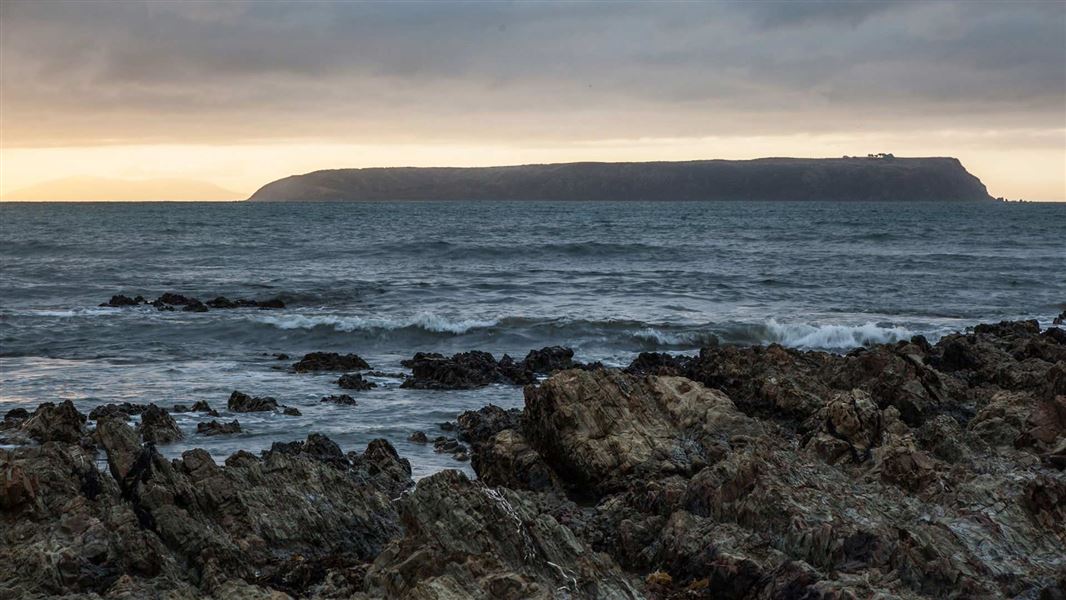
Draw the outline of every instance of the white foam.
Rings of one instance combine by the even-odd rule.
[[[381,318],[333,315],[301,315],[297,314],[255,317],[254,321],[271,325],[283,330],[304,329],[313,329],[317,327],[332,327],[335,331],[346,332],[384,330],[394,330],[410,328],[417,328],[436,333],[462,334],[472,330],[496,326],[499,320],[460,319],[452,320],[432,313],[424,312],[409,317],[401,318]]]
[[[767,343],[778,343],[784,346],[798,348],[835,349],[848,349],[863,345],[894,342],[912,337],[916,333],[899,326],[885,327],[869,322],[859,325],[824,324],[818,325],[799,323],[778,323],[774,318],[765,323]]]
[[[637,331],[632,334],[636,338],[652,342],[659,345],[666,346],[699,346],[708,343],[713,343],[715,336],[709,333],[693,332],[665,332],[653,327],[646,327]]]

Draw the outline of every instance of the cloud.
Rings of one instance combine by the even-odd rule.
[[[1066,5],[1059,3],[848,2],[664,3],[323,3],[35,2],[7,1],[0,5],[4,145],[8,147],[116,143],[241,142],[302,139],[366,143],[420,140],[527,140],[531,143],[625,138],[922,129],[1061,129],[1066,127]]]

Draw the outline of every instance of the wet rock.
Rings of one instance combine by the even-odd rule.
[[[297,408],[293,407],[286,407],[288,406],[282,408],[282,413],[287,416],[302,416],[302,414]]]
[[[351,353],[343,355],[331,352],[313,352],[306,355],[292,367],[295,372],[330,371],[348,371],[370,369],[369,364],[359,356]]]
[[[138,430],[144,441],[159,444],[164,444],[183,439],[183,434],[172,417],[164,410],[153,404],[149,404],[145,411],[141,415],[141,420],[138,426]]]
[[[439,436],[433,442],[435,452],[439,453],[450,454],[458,460],[469,460],[468,448],[463,444],[454,438]]]
[[[111,403],[95,407],[91,410],[88,416],[89,420],[96,421],[103,417],[116,417],[128,420],[130,416],[142,414],[147,408],[148,404],[135,404],[127,402],[117,404]]]
[[[321,398],[320,402],[333,404],[353,406],[357,405],[357,401],[347,394],[341,394],[339,395],[331,395]]]
[[[479,479],[489,486],[499,486],[543,492],[560,490],[563,486],[554,471],[518,431],[511,429],[504,429],[478,444],[472,454],[471,464]]]
[[[229,398],[227,404],[228,410],[235,412],[259,412],[274,411],[278,409],[278,404],[275,398],[269,397],[253,397],[238,391],[234,391]]]
[[[208,312],[208,307],[197,299],[192,299],[182,307],[183,312]]]
[[[55,441],[70,443],[78,443],[84,434],[86,417],[78,411],[69,399],[59,404],[45,403],[39,405],[32,415],[21,424],[21,431],[40,443]]]
[[[155,302],[175,306],[184,306],[186,305],[200,303],[200,301],[194,298],[171,292],[167,292],[158,297]]]
[[[523,361],[526,366],[537,373],[549,374],[557,371],[569,369],[575,366],[573,359],[574,351],[570,348],[559,346],[543,347],[538,350],[531,350],[526,356]]]
[[[341,376],[336,382],[341,388],[360,391],[365,391],[376,387],[378,385],[365,379],[358,373],[349,373]]]
[[[202,422],[197,424],[197,433],[208,436],[221,435],[226,435],[240,433],[242,430],[238,420],[234,420],[228,423],[221,423],[215,419],[209,422]]]
[[[5,412],[3,423],[0,423],[0,428],[5,429],[16,429],[21,426],[23,422],[31,416],[31,413],[24,408],[17,407]]]
[[[422,444],[428,443],[428,437],[425,432],[421,431],[416,431],[411,434],[408,439],[412,442]]]
[[[273,299],[261,300],[256,302],[256,306],[260,309],[282,309],[286,307],[286,304],[279,298],[271,298]]]
[[[652,352],[642,352],[625,368],[625,372],[635,375],[683,375],[689,362],[693,359],[686,356],[677,356],[666,353]]]
[[[479,351],[458,353],[448,358],[438,354],[417,353],[412,359],[403,362],[404,366],[412,369],[412,376],[402,383],[401,387],[412,389],[471,389],[497,383],[511,384],[515,381],[505,373],[490,353]],[[513,370],[510,375],[516,376]]]
[[[533,502],[520,494],[504,488],[493,490],[454,471],[444,471],[421,480],[413,492],[401,500],[404,535],[385,549],[367,572],[367,592],[371,597],[516,599],[523,598],[641,598],[640,594],[610,559],[591,550],[555,519],[538,513]]]
[[[1052,324],[1055,325],[1061,325],[1066,324],[1066,311],[1063,311],[1053,319]]]
[[[222,309],[230,309],[237,308],[241,306],[238,302],[229,299],[223,296],[219,296],[205,303],[211,308]]]
[[[506,429],[516,429],[520,427],[522,414],[520,410],[516,409],[506,410],[491,404],[474,411],[466,411],[459,415],[456,421],[460,439],[475,446],[489,439],[499,432]]]
[[[497,362],[497,370],[511,383],[517,385],[524,385],[536,382],[536,377],[534,371],[524,361],[520,362],[506,354]]]
[[[108,302],[100,304],[101,307],[121,307],[134,306],[146,303],[146,300],[141,296],[137,296],[133,298],[123,295],[113,295]]]

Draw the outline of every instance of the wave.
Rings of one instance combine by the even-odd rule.
[[[884,326],[869,322],[859,325],[827,324],[816,325],[801,323],[780,323],[770,318],[762,327],[761,338],[757,343],[778,343],[784,346],[798,348],[825,349],[840,350],[880,343],[891,343],[913,337],[918,332],[899,326]]]
[[[482,329],[496,326],[500,321],[493,319],[467,319],[451,320],[432,313],[424,312],[405,318],[373,318],[354,316],[326,315],[288,315],[255,317],[254,321],[271,325],[283,330],[304,329],[313,329],[321,327],[328,327],[341,332],[370,331],[380,330],[389,331],[414,328],[433,333],[463,334],[475,329]]]

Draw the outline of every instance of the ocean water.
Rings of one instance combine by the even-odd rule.
[[[401,390],[397,379],[373,378],[381,387],[353,394],[358,407],[321,404],[320,397],[339,392],[335,374],[293,374],[270,354],[318,351],[358,352],[380,371],[401,372],[400,361],[419,351],[455,352],[476,349],[522,358],[528,350],[554,344],[572,346],[579,360],[625,365],[640,351],[692,352],[712,340],[733,344],[780,343],[788,346],[836,351],[923,334],[930,338],[986,321],[1035,317],[1045,324],[1066,307],[1066,204],[800,203],[638,203],[400,202],[347,204],[157,203],[117,204],[0,204],[0,410],[71,398],[84,411],[106,402],[154,402],[163,406],[205,400],[222,413],[231,390],[273,396],[304,415],[240,414],[244,434],[205,438],[194,433],[200,415],[175,415],[188,438],[159,448],[168,455],[203,446],[220,460],[238,448],[254,451],[316,431],[327,434],[348,451],[385,436],[413,463],[416,476],[463,465],[406,439],[416,429],[438,436],[437,424],[489,403],[511,408],[523,405],[521,388],[497,385],[473,391]],[[281,310],[213,310],[207,313],[159,312],[151,307],[99,308],[113,294],[156,296],[168,290],[198,297],[282,298],[289,306]]]

